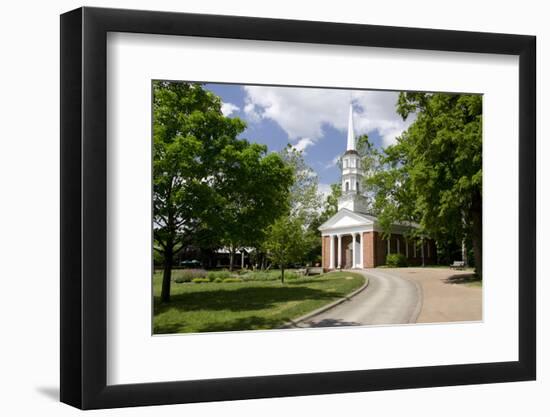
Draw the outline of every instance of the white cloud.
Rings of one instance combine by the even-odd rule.
[[[324,168],[327,169],[335,167],[338,163],[341,157],[341,155],[336,155],[333,159],[324,165]]]
[[[315,143],[316,142],[311,139],[306,137],[298,140],[296,144],[292,145],[294,149],[295,149],[304,153],[305,154],[307,148]]]
[[[358,91],[353,93],[354,104],[356,102],[354,122],[356,133],[369,133],[375,131],[382,137],[383,145],[387,146],[395,143],[397,137],[401,135],[412,123],[416,117],[410,116],[404,121],[396,112],[396,104],[399,92],[367,91]]]
[[[245,105],[244,110],[245,114],[247,115],[249,120],[253,122],[257,122],[260,121],[261,117],[260,113],[256,110],[256,105],[252,102],[248,101]]]
[[[323,128],[328,125],[342,131],[347,129],[349,102],[353,100],[355,109],[354,122],[356,135],[377,131],[382,138],[384,146],[394,143],[396,138],[409,126],[412,120],[403,121],[395,110],[398,92],[368,91],[354,91],[329,89],[307,88],[252,86],[245,86],[245,111],[252,121],[257,121],[263,118],[275,121],[287,134],[290,140],[304,141],[305,147],[310,146],[324,136]]]
[[[236,112],[239,110],[239,107],[234,104],[230,103],[227,103],[223,102],[221,106],[221,111],[224,116],[227,117]]]

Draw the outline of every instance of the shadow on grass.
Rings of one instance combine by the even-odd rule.
[[[475,284],[480,283],[482,282],[478,275],[472,273],[470,274],[458,274],[450,276],[442,281],[445,283],[450,284]]]
[[[272,307],[277,303],[283,302],[313,300],[328,300],[344,296],[342,293],[296,286],[276,287],[247,287],[229,290],[225,289],[217,289],[212,285],[212,289],[173,295],[170,302],[166,304],[161,303],[155,298],[154,314],[156,315],[174,309],[183,311],[214,310],[229,310],[234,312],[256,310],[264,310]]]

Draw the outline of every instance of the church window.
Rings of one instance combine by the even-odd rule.
[[[349,183],[350,182],[346,181],[345,186],[345,191],[349,191]]]
[[[359,182],[356,182],[356,190],[359,191]]]

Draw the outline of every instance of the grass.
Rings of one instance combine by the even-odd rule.
[[[164,334],[267,329],[277,328],[293,319],[301,316],[335,300],[343,297],[361,286],[365,280],[362,275],[348,272],[333,272],[324,275],[294,279],[283,284],[279,281],[263,281],[192,283],[172,283],[171,301],[165,304],[160,302],[160,294],[162,278],[161,273],[155,273],[153,280],[154,298],[154,311],[153,328],[154,334]]]

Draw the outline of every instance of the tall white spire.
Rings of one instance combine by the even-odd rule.
[[[356,149],[355,138],[354,134],[353,121],[353,105],[354,104],[350,103],[349,114],[348,126],[347,145],[347,151],[355,151]]]

